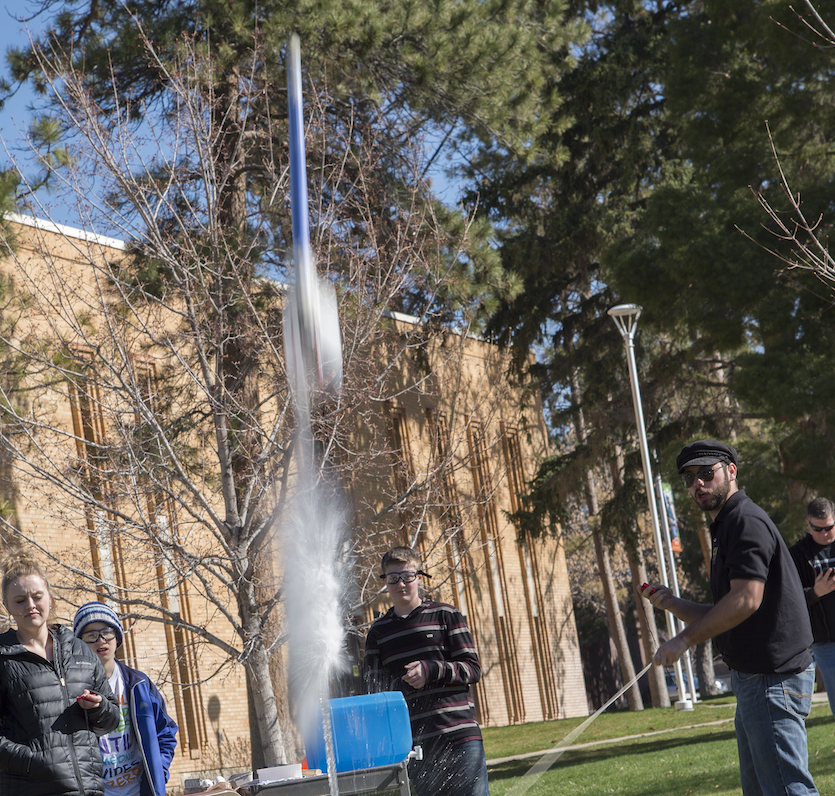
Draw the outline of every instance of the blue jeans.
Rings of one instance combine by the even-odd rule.
[[[808,796],[818,793],[808,769],[807,736],[805,722],[811,707],[811,696],[814,686],[814,666],[810,666],[806,671],[793,675],[732,673],[731,684],[737,699],[735,723],[740,763],[740,775],[743,794],[747,796]]]
[[[482,741],[474,740],[436,752],[424,753],[424,761],[411,760],[408,765],[408,774],[413,790],[420,796],[489,796],[486,758]]]
[[[811,649],[814,660],[821,673],[833,715],[835,715],[835,642],[813,644]]]

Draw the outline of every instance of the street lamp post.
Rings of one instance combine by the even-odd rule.
[[[667,571],[665,564],[657,504],[654,498],[652,472],[634,350],[634,337],[642,307],[634,304],[620,304],[608,310],[625,343],[630,381],[645,482],[645,486],[655,541],[659,568],[663,584],[669,586]],[[675,668],[679,699],[675,704],[677,710],[693,710],[692,700],[686,698],[680,661],[676,661]],[[665,610],[668,632],[671,638],[677,634],[676,618],[669,612]],[[694,683],[691,676],[691,690],[695,693]]]
[[[661,527],[669,568],[671,587],[675,595],[679,598],[680,594],[670,528],[663,490],[662,480],[660,474],[656,473],[655,478],[657,505],[662,507],[660,512],[661,520]],[[688,682],[693,684],[690,694],[692,701],[697,701],[697,696],[695,690],[695,681],[691,656],[689,650],[684,655],[685,664],[687,668]],[[675,619],[675,625],[680,630],[684,628],[684,624],[681,620]]]

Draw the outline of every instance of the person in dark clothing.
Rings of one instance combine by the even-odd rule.
[[[818,793],[808,769],[808,747],[805,719],[809,714],[814,683],[814,666],[809,648],[813,638],[799,577],[786,545],[768,515],[737,486],[738,457],[734,448],[716,440],[699,440],[685,446],[677,458],[677,467],[696,504],[710,515],[713,544],[710,578],[713,606],[677,598],[667,586],[647,586],[642,593],[656,607],[670,611],[687,624],[683,631],[659,647],[653,661],[660,665],[672,665],[691,646],[713,637],[732,673],[731,686],[738,700],[735,718],[742,790],[746,796],[811,796]]]
[[[2,602],[17,626],[0,635],[0,795],[5,796],[104,796],[98,736],[113,730],[119,723],[120,713],[102,667],[84,643],[77,639],[67,627],[48,625],[53,599],[47,579],[35,561],[23,553],[9,555],[3,565]]]
[[[835,592],[835,510],[835,504],[827,498],[816,498],[807,505],[807,523],[809,530],[805,537],[789,549],[797,568],[804,591],[814,639],[811,649],[814,660],[821,673],[833,715],[835,715]]]
[[[424,760],[410,760],[408,772],[418,796],[489,796],[486,761],[482,738],[469,688],[481,679],[481,668],[473,640],[464,616],[452,606],[421,598],[419,591],[422,577],[430,577],[421,570],[420,556],[411,548],[395,547],[382,558],[382,575],[394,606],[373,623],[367,635],[365,654],[365,675],[370,690],[400,690],[404,695],[411,719],[413,742],[423,748]]]

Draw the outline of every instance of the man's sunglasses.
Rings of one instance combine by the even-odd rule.
[[[809,526],[810,530],[817,532],[824,533],[829,531],[835,528],[835,524],[832,524],[824,526],[818,526],[812,525],[807,519],[807,523]]]
[[[692,472],[686,472],[681,474],[682,482],[686,488],[691,488],[697,479],[704,483],[708,483],[712,481],[716,473],[720,469],[726,466],[724,463],[719,463],[718,469],[714,469],[716,465],[703,468],[694,473]]]

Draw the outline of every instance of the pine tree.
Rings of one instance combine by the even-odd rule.
[[[833,176],[831,60],[825,39],[815,38],[812,11],[776,2],[704,2],[577,2],[572,9],[592,26],[589,41],[577,51],[577,68],[561,74],[555,88],[561,101],[527,159],[510,160],[493,148],[480,149],[471,172],[481,207],[500,225],[503,261],[523,280],[520,296],[500,306],[490,327],[509,343],[540,346],[541,355],[536,371],[550,397],[554,429],[560,431],[579,404],[569,396],[570,379],[579,378],[590,443],[578,448],[569,437],[568,455],[551,470],[570,479],[578,463],[608,461],[612,442],[628,439],[631,420],[623,378],[611,354],[617,347],[605,328],[605,308],[625,300],[644,307],[638,344],[644,407],[651,438],[667,470],[681,441],[697,436],[737,437],[746,462],[746,483],[779,524],[789,522],[808,490],[828,490],[832,479],[831,415],[824,396],[832,375],[832,334],[826,316],[832,297],[810,274],[779,269],[761,245],[786,256],[792,241],[779,242],[767,228],[757,196],[777,213],[796,210],[784,197],[765,122],[790,185],[802,187],[805,206],[829,210]],[[830,225],[826,215],[814,234],[823,241]],[[479,175],[502,173],[492,184]]]

